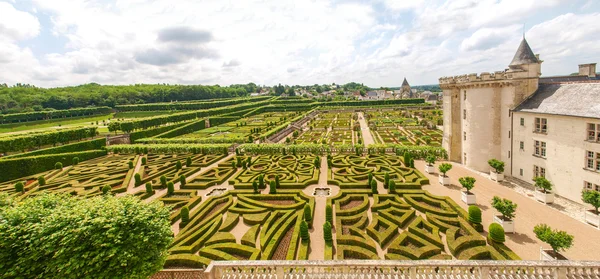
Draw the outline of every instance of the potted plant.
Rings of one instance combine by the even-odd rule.
[[[439,179],[439,183],[443,185],[450,185],[450,179],[446,174],[448,171],[452,169],[452,165],[448,163],[443,163],[439,165],[438,168],[440,172]]]
[[[566,260],[567,258],[563,256],[560,252],[570,248],[573,244],[574,237],[566,232],[564,231],[554,230],[545,224],[539,224],[534,227],[534,232],[537,238],[546,243],[550,245],[552,249],[540,249],[540,260]]]
[[[582,192],[582,200],[586,203],[592,205],[595,209],[585,210],[585,220],[586,222],[595,226],[600,230],[600,215],[598,209],[600,206],[600,192],[593,190],[585,190],[585,188]]]
[[[425,160],[427,164],[426,164],[425,168],[425,172],[430,174],[434,172],[435,170],[434,168],[435,158],[436,160],[435,156],[431,155],[428,155]]]
[[[554,199],[554,194],[550,191],[552,190],[552,186],[551,182],[544,177],[537,177],[533,180],[535,180],[535,188],[536,186],[535,196],[537,200],[546,203],[546,204],[553,203]]]
[[[504,174],[503,176],[504,168],[505,163],[501,161],[496,159],[492,159],[488,161],[488,163],[493,170],[490,171],[490,178],[495,181],[500,182],[504,180]]]
[[[472,193],[469,191],[473,188],[476,181],[475,178],[471,177],[461,177],[460,179],[459,177],[459,182],[466,190],[467,191],[462,191],[461,200],[467,204],[467,205],[476,204],[476,196]]]
[[[515,212],[518,205],[507,199],[503,199],[496,196],[494,196],[491,202],[492,207],[496,209],[501,215],[494,215],[494,222],[500,224],[503,228],[506,233],[515,233],[514,222]]]

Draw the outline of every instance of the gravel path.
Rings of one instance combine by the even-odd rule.
[[[364,114],[362,112],[358,112],[358,120],[360,124],[361,128],[362,135],[363,141],[364,146],[367,146],[371,144],[375,144],[375,142],[369,129],[368,124],[364,118]]]

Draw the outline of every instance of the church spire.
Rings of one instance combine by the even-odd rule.
[[[524,36],[509,66],[510,67],[527,64],[539,63],[539,61],[531,49]]]
[[[407,81],[405,77],[402,84],[402,86],[409,86],[408,82]]]

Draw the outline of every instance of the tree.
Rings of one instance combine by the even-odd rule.
[[[582,192],[582,200],[586,203],[591,204],[594,208],[594,212],[597,216],[599,214],[598,209],[599,207],[600,209],[600,192],[593,190],[585,190],[585,188]]]
[[[253,190],[254,194],[258,194],[259,193],[258,184],[256,180],[254,180],[252,184],[253,188]]]
[[[558,253],[572,247],[574,238],[573,236],[564,231],[554,230],[545,224],[539,224],[534,227],[534,232],[537,238],[546,243],[550,245],[554,253]]]
[[[275,181],[270,181],[269,195],[270,194],[276,194],[276,185]]]
[[[378,194],[378,192],[376,180],[372,179],[374,180],[371,180],[370,186],[373,194]]]
[[[192,158],[188,156],[186,159],[186,167],[191,167],[192,165]]]
[[[16,192],[20,193],[24,192],[24,185],[22,181],[17,182],[14,186]]]
[[[264,175],[262,174],[261,173],[258,177],[258,184],[259,188],[263,188],[264,186]]]
[[[430,155],[426,157],[425,161],[427,162],[428,166],[433,166],[435,163],[436,157],[434,155]]]
[[[385,187],[389,187],[390,177],[388,172],[385,172],[384,177],[384,183]]]
[[[370,187],[372,180],[373,182],[373,176],[372,172],[369,172],[368,175],[368,184]]]
[[[495,159],[490,159],[488,162],[488,163],[495,171],[495,172],[499,174],[504,172],[504,167],[505,163],[499,160]]]
[[[180,187],[182,187],[186,185],[186,176],[183,174],[179,176]]]
[[[491,223],[488,230],[489,232],[489,238],[495,242],[500,243],[504,243],[505,241],[505,233],[504,229],[500,224],[496,223]]]
[[[183,206],[180,211],[181,221],[183,224],[187,224],[189,221],[189,207],[187,206]]]
[[[134,167],[133,162],[132,161],[128,161],[128,165],[129,169],[133,169]]]
[[[174,190],[175,191],[173,182],[169,181],[167,184],[167,194],[170,195],[174,194]]]
[[[543,193],[546,193],[552,190],[552,186],[551,182],[544,177],[537,177],[533,180],[535,180],[535,186],[538,188],[542,189]]]
[[[470,190],[474,188],[476,180],[472,177],[461,177],[460,179],[459,177],[459,182],[466,190],[467,194],[470,194]]]
[[[279,175],[276,175],[275,178],[275,184],[276,188],[280,188],[280,186]]]
[[[324,239],[326,243],[331,243],[332,241],[332,227],[330,223],[329,222],[325,222],[323,225],[323,227]]]
[[[300,225],[300,234],[302,241],[306,242],[310,240],[310,234],[309,236],[308,226],[307,222],[303,220]]]
[[[326,207],[325,218],[326,216],[326,221],[330,223],[333,223],[333,213],[332,206],[329,204],[327,204]]]
[[[138,173],[137,172],[134,176],[135,184],[137,186],[141,185],[142,184],[141,175]]]
[[[103,194],[106,195],[110,194],[110,193],[112,189],[109,185],[104,185],[101,189]]]
[[[182,165],[181,161],[177,161],[176,164],[176,170],[178,170],[182,169]]]
[[[390,180],[389,186],[388,187],[389,193],[395,193],[396,191],[396,184],[394,180]]]
[[[63,168],[63,164],[60,162],[56,162],[55,167],[56,170],[59,170]]]
[[[115,197],[107,195],[84,199],[66,194],[54,194],[45,193],[1,207],[2,217],[5,221],[0,223],[0,263],[0,274],[7,278],[147,278],[163,268],[167,255],[167,250],[173,239],[169,218],[169,209],[157,201],[147,203],[134,196]],[[87,236],[94,241],[82,241],[82,236]]]
[[[309,205],[307,204],[305,204],[304,209],[304,220],[308,221],[309,223],[312,219],[312,213]]]
[[[78,165],[79,161],[80,161],[79,157],[73,157],[72,160],[72,165]]]
[[[515,213],[517,206],[517,204],[516,204],[511,201],[507,199],[503,199],[497,196],[494,196],[491,203],[492,207],[502,214],[504,220],[511,220],[515,217]]]
[[[162,189],[163,188],[167,187],[167,179],[165,175],[161,175],[160,179],[161,185]]]
[[[46,183],[45,177],[43,176],[39,176],[38,179],[38,183],[40,186],[44,186]]]
[[[154,190],[153,190],[151,182],[147,182],[145,185],[147,195],[148,194],[153,194]]]
[[[450,170],[452,169],[452,165],[448,163],[443,163],[438,166],[439,171],[443,174],[443,177],[446,177],[446,173]]]

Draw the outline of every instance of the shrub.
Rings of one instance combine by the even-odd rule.
[[[258,184],[256,180],[254,180],[252,184],[253,188],[253,192],[256,194],[258,194],[259,193]]]
[[[600,208],[600,192],[593,190],[585,190],[585,188],[582,192],[582,199],[584,202],[589,204],[593,206],[595,210],[595,214],[598,214],[598,208]]]
[[[388,172],[385,172],[384,177],[384,183],[385,187],[389,187],[390,177]]]
[[[264,175],[262,174],[260,174],[258,178],[258,182],[259,188],[263,188],[264,186]]]
[[[539,224],[534,227],[534,232],[537,238],[546,243],[550,245],[552,249],[555,253],[558,253],[572,247],[574,238],[573,236],[564,231],[555,230],[551,229],[548,225],[544,224]]]
[[[0,227],[0,247],[13,247],[9,249],[0,249],[0,273],[5,278],[147,278],[163,268],[167,255],[167,250],[173,239],[169,218],[169,208],[163,206],[158,201],[147,203],[134,196],[115,197],[107,196],[83,199],[65,194],[51,194],[43,193],[3,208],[2,218],[6,221]],[[81,241],[82,235],[93,236],[94,241]]]
[[[310,236],[309,233],[308,229],[308,225],[306,221],[302,221],[300,225],[300,233],[302,240],[302,241],[306,242],[309,241]]]
[[[517,206],[517,204],[516,204],[511,201],[507,199],[502,199],[497,196],[494,196],[491,203],[492,207],[496,209],[499,213],[500,212],[505,220],[511,220],[515,217],[515,213]]]
[[[316,169],[320,168],[320,160],[317,158],[315,158],[313,162],[314,166]]]
[[[176,170],[178,170],[182,169],[182,165],[181,161],[177,161],[176,164]]]
[[[131,161],[129,161],[128,164],[129,169],[133,169],[134,167],[133,162]]]
[[[231,164],[232,169],[237,169],[237,166],[235,161],[232,161]]]
[[[305,204],[304,209],[304,220],[308,221],[309,223],[312,219],[312,213],[309,205],[307,204]]]
[[[186,185],[186,176],[183,174],[179,176],[180,187],[182,187]]]
[[[102,188],[102,192],[105,196],[106,195],[110,193],[112,188],[108,185],[104,185]]]
[[[138,186],[142,184],[141,175],[138,173],[137,172],[134,176],[135,181],[135,185]]]
[[[373,179],[373,175],[372,172],[369,172],[368,175],[368,185],[370,186]]]
[[[38,178],[38,182],[40,186],[44,186],[46,183],[45,177],[43,176],[39,176]]]
[[[331,223],[327,222],[325,222],[323,226],[324,239],[326,243],[331,243],[332,241],[332,228]]]
[[[467,193],[470,194],[470,190],[474,188],[476,180],[472,177],[463,177],[459,178],[459,183],[465,188]]]
[[[58,170],[62,169],[63,168],[63,164],[60,162],[56,162],[55,165],[55,169]]]
[[[142,165],[146,165],[147,163],[147,157],[142,157],[141,159],[141,163]]]
[[[247,167],[246,161],[242,161],[242,168],[244,169],[248,168]]]
[[[535,186],[538,188],[542,189],[544,193],[545,193],[552,190],[552,186],[551,182],[544,177],[537,177],[533,180],[535,180]]]
[[[371,180],[370,186],[371,188],[372,193],[374,194],[378,194],[377,185],[377,184],[375,180]]]
[[[325,215],[326,219],[326,222],[329,222],[331,225],[333,222],[333,213],[332,206],[329,204],[327,204],[326,209]]]
[[[449,163],[443,163],[438,166],[439,171],[443,174],[444,177],[446,177],[446,173],[452,169],[452,165]]]
[[[434,155],[431,155],[427,156],[425,160],[429,166],[433,166],[435,162],[436,157]]]
[[[76,165],[78,164],[80,160],[79,161],[79,157],[73,157],[72,160],[72,165]]]
[[[151,182],[147,182],[145,185],[147,195],[148,194],[152,194],[153,192],[153,190]]]
[[[396,185],[394,180],[391,180],[388,187],[389,191],[389,193],[395,193],[396,189]]]
[[[189,210],[188,206],[183,206],[180,211],[181,221],[181,222],[185,224],[189,222]]]
[[[238,167],[242,167],[242,161],[241,157],[236,157],[236,166]]]
[[[491,223],[488,230],[489,230],[489,238],[495,242],[500,243],[504,243],[505,241],[505,233],[503,228],[500,224],[496,223]]]
[[[504,172],[504,167],[505,163],[499,160],[495,159],[490,159],[488,162],[488,163],[495,171],[495,172],[499,174]]]
[[[252,158],[251,157],[247,157],[246,164],[247,167],[250,167],[251,165],[251,160]]]
[[[174,192],[175,191],[173,182],[169,181],[167,184],[167,189],[168,189],[167,191],[168,195],[172,195]]]
[[[478,224],[480,224],[482,221],[482,213],[479,207],[475,206],[476,205],[472,205],[468,207],[468,220],[473,223]]]
[[[270,181],[269,195],[270,194],[276,194],[276,185],[275,181]]]
[[[20,181],[18,182],[14,185],[14,187],[16,191],[17,192],[22,193],[20,192],[24,192],[24,183]]]
[[[275,184],[276,188],[280,188],[280,184],[279,175],[276,175],[275,178]]]
[[[165,175],[163,175],[160,177],[161,187],[165,188],[163,187],[167,187],[167,179]]]

